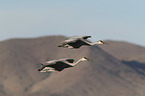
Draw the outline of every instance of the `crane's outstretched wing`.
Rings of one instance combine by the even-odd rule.
[[[80,39],[78,38],[73,38],[75,37],[71,38],[67,40],[65,40],[62,42],[61,43],[58,47],[64,47],[64,46],[69,44],[70,43],[74,43],[78,41]]]
[[[70,38],[71,39],[84,39],[91,38],[91,36],[79,36]]]
[[[49,67],[53,68],[58,71],[62,71],[64,68],[73,67],[70,65],[63,62],[66,61],[70,63],[73,63],[74,61],[74,59],[64,58],[65,59],[53,60],[45,62],[45,64],[40,64],[43,66],[39,69],[37,70],[40,71],[47,68],[48,69],[47,67]]]
[[[50,65],[57,64],[55,63],[59,61],[57,60],[50,60],[52,61],[48,61],[43,64],[41,62],[42,67],[39,69],[37,70],[40,71],[44,69],[49,65],[52,64]]]
[[[80,39],[84,39],[82,40],[89,38],[91,38],[91,36],[79,36],[77,37],[73,37],[63,41],[64,42],[60,42],[62,43],[57,47],[62,47],[68,44],[72,44],[72,46],[74,45],[78,46],[76,44],[80,43],[84,43],[80,41]]]
[[[70,63],[73,63],[74,61],[74,59],[66,58],[62,58],[64,59],[52,60],[45,62],[45,65],[53,64],[57,64],[55,63],[62,61],[66,61]]]
[[[83,39],[91,38],[91,36],[82,36]]]

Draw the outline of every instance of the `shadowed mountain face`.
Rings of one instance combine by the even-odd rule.
[[[140,63],[136,61],[122,61],[122,63],[123,63],[134,69],[136,71],[145,76],[145,64],[144,63]]]
[[[131,65],[128,64],[128,62],[123,62],[123,63],[107,53],[97,46],[84,46],[79,49],[74,49],[58,48],[57,45],[62,41],[66,39],[66,37],[60,36],[50,36],[46,37],[31,39],[13,39],[1,42],[0,43],[0,55],[1,53],[0,63],[1,67],[0,68],[0,96],[145,96],[145,76],[137,70],[134,70]],[[48,60],[66,58],[72,58],[76,61],[84,56],[92,60],[88,62],[82,62],[78,65],[74,67],[66,69],[61,72],[47,73],[41,73],[36,70],[40,67],[40,63]]]
[[[120,61],[128,66],[140,74],[143,74],[141,75],[145,76],[145,58],[144,60],[145,56],[145,47],[144,47],[137,45],[125,42],[119,41],[115,41],[107,40],[109,41],[105,41],[109,43],[109,45],[107,46],[100,46],[102,49],[109,53],[113,56],[120,60]]]
[[[144,62],[145,64],[145,58],[144,60],[145,56],[145,47],[144,47],[137,45],[126,42],[120,41],[115,41],[107,40],[106,42],[110,43],[109,44],[108,46],[100,46],[101,48],[107,52],[115,57],[120,60],[133,61]]]

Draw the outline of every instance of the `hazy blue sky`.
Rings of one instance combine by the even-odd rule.
[[[51,35],[63,35],[68,36],[87,35],[91,35],[92,37],[91,41],[96,41],[100,39],[104,40],[108,39],[117,40],[121,40],[126,41],[145,46],[145,0],[1,0],[0,3],[0,40],[4,40],[17,37],[35,37]]]

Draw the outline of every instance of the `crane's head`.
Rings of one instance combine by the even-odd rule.
[[[79,60],[83,61],[88,61],[89,59],[85,57],[84,57]]]
[[[109,44],[101,40],[100,40],[96,43],[101,45],[104,44]]]

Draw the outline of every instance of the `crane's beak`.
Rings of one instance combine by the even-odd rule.
[[[92,59],[88,59],[89,63],[90,62],[94,61]]]
[[[108,43],[106,42],[101,41],[103,42],[101,43],[108,45]]]
[[[107,41],[106,43],[105,41],[104,44],[108,45]]]
[[[87,58],[87,61],[89,61],[91,60]]]
[[[89,60],[89,59],[85,57],[84,57],[88,62]]]

